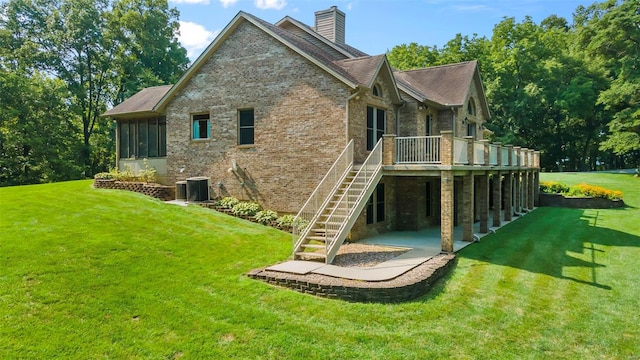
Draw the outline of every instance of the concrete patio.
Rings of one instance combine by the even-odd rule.
[[[401,275],[441,253],[440,226],[434,226],[418,231],[392,231],[361,240],[357,243],[412,249],[405,253],[392,259],[368,268],[344,267],[312,261],[294,260],[270,266],[265,270],[282,272],[302,275],[307,274],[317,274],[353,280],[370,281],[383,281],[395,278]],[[479,223],[474,223],[474,239],[478,241],[498,229],[491,226],[489,234],[479,233]],[[454,253],[473,243],[461,240],[454,240]],[[462,239],[462,226],[456,226],[454,230],[454,239]],[[524,213],[519,216],[514,216],[512,221],[502,221],[500,228],[528,213]],[[492,223],[491,217],[488,223]]]

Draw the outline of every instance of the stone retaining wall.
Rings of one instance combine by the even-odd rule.
[[[617,208],[621,208],[625,206],[625,203],[621,200],[612,200],[600,198],[586,197],[566,197],[560,194],[555,194],[539,193],[539,206],[565,207],[570,208],[587,208],[596,209]]]
[[[94,179],[94,188],[124,190],[136,192],[164,201],[175,200],[175,186],[167,186],[156,184],[150,184],[138,182],[121,182],[110,179]]]
[[[454,254],[440,254],[402,275],[394,279],[386,281],[370,282],[345,279],[315,274],[309,274],[303,275],[257,269],[247,274],[251,278],[264,281],[270,284],[288,288],[299,292],[328,298],[332,298],[355,302],[394,303],[412,300],[425,294],[433,287],[437,280],[449,273],[456,263],[456,258]]]

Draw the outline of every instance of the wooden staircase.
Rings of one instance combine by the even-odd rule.
[[[362,165],[351,166],[341,180],[334,188],[312,219],[307,223],[298,240],[294,245],[293,258],[301,260],[313,260],[328,263],[332,262],[339,248],[343,243],[381,178],[382,148],[380,141]]]

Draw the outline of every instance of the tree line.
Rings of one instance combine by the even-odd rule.
[[[177,40],[179,14],[175,8],[169,8],[166,0],[11,0],[0,5],[0,186],[57,181],[83,178],[112,167],[115,162],[115,123],[99,118],[109,105],[118,104],[144,87],[174,83],[189,65],[186,51]]]
[[[115,164],[115,123],[98,117],[109,106],[118,104],[144,87],[175,83],[190,64],[185,50],[177,40],[179,14],[175,8],[169,8],[166,0],[10,0],[0,4],[0,186],[58,181],[83,178],[108,169]],[[478,59],[492,115],[487,127],[494,132],[494,140],[542,150],[542,167],[547,170],[589,170],[638,166],[640,162],[640,4],[637,0],[608,1],[576,8],[571,24],[564,18],[551,16],[536,24],[529,16],[519,23],[513,18],[505,18],[495,26],[491,38],[459,34],[442,48],[414,43],[396,46],[387,55],[393,66],[401,70]]]
[[[414,43],[395,46],[387,55],[393,67],[404,70],[478,59],[492,117],[486,126],[493,132],[493,140],[541,150],[541,166],[548,171],[593,170],[640,166],[640,3],[636,0],[611,1],[576,7],[571,24],[564,18],[551,15],[537,24],[529,16],[519,22],[511,17],[505,18],[494,27],[491,38],[459,34],[441,48]]]

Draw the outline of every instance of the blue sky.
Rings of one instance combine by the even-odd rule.
[[[399,44],[416,42],[422,45],[435,45],[441,47],[458,33],[470,36],[474,34],[490,37],[494,26],[504,17],[515,17],[519,22],[527,15],[531,16],[536,23],[553,14],[564,17],[571,23],[573,13],[578,5],[589,6],[593,1],[586,0],[384,0],[178,0],[169,0],[171,6],[176,7],[180,12],[181,35],[179,40],[187,48],[189,56],[193,61],[239,11],[245,11],[273,23],[288,15],[310,26],[314,26],[314,11],[323,10],[335,5],[346,14],[346,42],[351,45],[372,55],[384,53]]]

